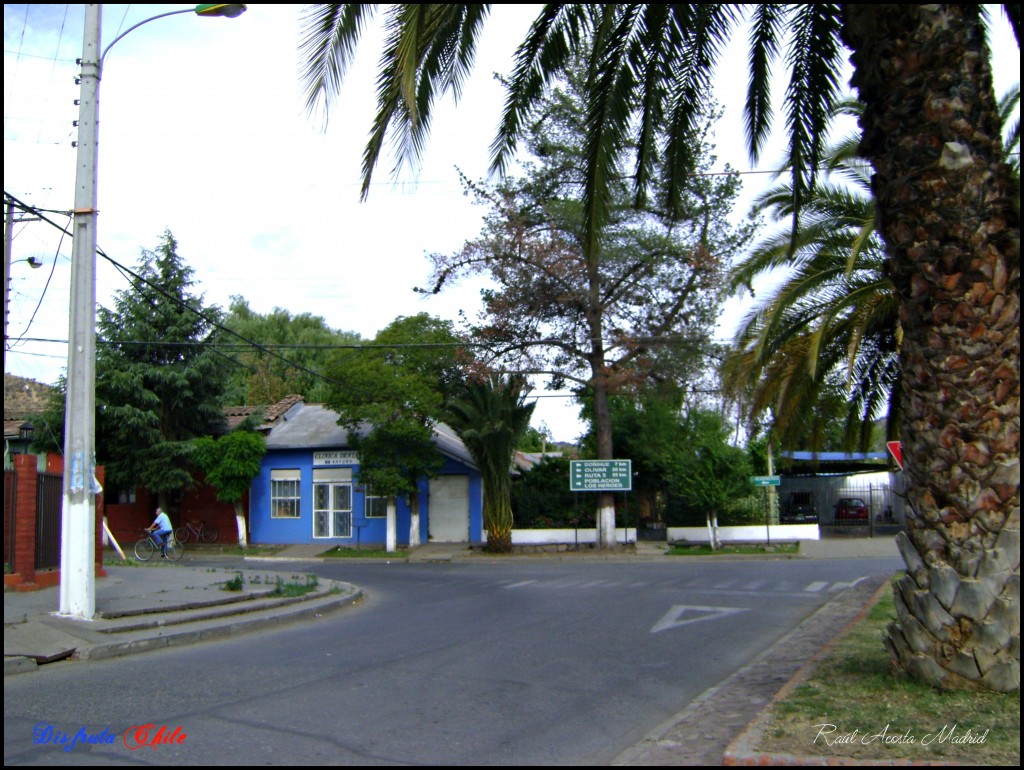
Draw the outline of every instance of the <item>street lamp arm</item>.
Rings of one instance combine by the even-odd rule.
[[[101,68],[107,54],[116,43],[133,31],[143,25],[156,20],[170,16],[188,13],[193,13],[203,16],[222,16],[230,18],[236,17],[245,11],[247,7],[243,4],[202,4],[192,8],[176,10],[157,15],[143,20],[135,24],[116,37],[104,50],[100,58]]]

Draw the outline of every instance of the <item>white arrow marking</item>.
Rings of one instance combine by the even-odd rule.
[[[651,633],[657,633],[664,630],[702,621],[719,618],[746,611],[746,608],[721,607],[686,605],[675,605],[651,628]],[[683,618],[689,613],[694,616]]]

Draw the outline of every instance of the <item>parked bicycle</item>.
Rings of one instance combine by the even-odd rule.
[[[200,520],[198,523],[189,519],[184,525],[178,528],[175,532],[175,537],[180,543],[185,543],[191,540],[195,542],[213,543],[217,540],[219,532],[216,528],[206,525],[206,521]]]
[[[144,562],[150,559],[157,553],[161,551],[161,546],[150,531],[144,529],[145,536],[134,545],[134,554],[137,559]],[[167,535],[167,541],[163,548],[163,552],[166,558],[171,561],[179,561],[184,553],[184,548],[173,533]]]

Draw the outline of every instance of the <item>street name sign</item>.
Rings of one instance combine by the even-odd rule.
[[[632,485],[631,460],[575,460],[570,462],[570,491],[631,491]]]
[[[764,487],[769,486],[780,486],[781,482],[781,477],[777,475],[773,475],[769,476],[754,476],[750,477],[751,482],[756,486],[760,486]]]

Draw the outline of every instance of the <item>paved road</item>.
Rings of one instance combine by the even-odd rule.
[[[867,576],[888,574],[898,566],[896,559],[834,561],[615,563],[555,563],[536,560],[505,564],[316,564],[302,568],[359,585],[367,595],[361,606],[318,622],[249,637],[114,661],[55,667],[5,681],[5,763],[122,762],[205,764],[608,764],[686,706],[742,668],[827,601]],[[40,722],[66,732],[116,733],[119,742],[66,751],[32,743],[32,731]],[[178,744],[129,753],[122,741],[128,726],[150,723],[181,729],[188,737]]]

